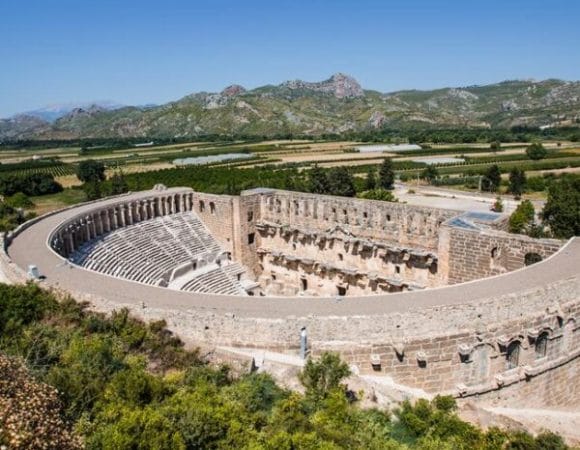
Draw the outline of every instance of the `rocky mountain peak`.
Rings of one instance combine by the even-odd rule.
[[[304,89],[332,94],[337,98],[347,98],[360,97],[364,96],[364,92],[357,80],[350,76],[342,73],[336,73],[326,80],[319,82],[307,82],[300,80],[294,80],[283,83],[282,86],[290,89]]]
[[[72,109],[73,110],[62,118],[73,119],[79,117],[83,117],[92,116],[99,113],[106,111],[106,109],[96,104],[92,104],[87,108],[82,108],[80,107]]]
[[[364,95],[363,89],[356,79],[348,75],[341,73],[336,73],[328,80],[322,83],[327,85],[334,93],[337,98],[360,97]]]
[[[235,84],[234,84],[229,86],[228,86],[222,90],[220,94],[227,97],[232,97],[243,93],[247,91],[246,90],[243,86]]]

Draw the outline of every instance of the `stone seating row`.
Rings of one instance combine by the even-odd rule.
[[[167,279],[172,270],[182,264],[193,261],[214,261],[225,252],[219,243],[209,232],[203,223],[194,212],[189,211],[155,218],[115,230],[83,244],[70,258],[72,262],[85,268],[113,276],[156,286],[161,279]],[[182,289],[189,291],[241,295],[246,294],[238,281],[245,268],[235,262],[222,267],[217,266],[194,277]]]

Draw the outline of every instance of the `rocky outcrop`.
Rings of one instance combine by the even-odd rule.
[[[287,81],[281,85],[290,89],[302,89],[332,94],[337,98],[345,98],[360,97],[364,96],[364,92],[357,80],[352,77],[342,73],[337,73],[327,80],[320,82],[307,82],[300,80]]]
[[[243,86],[235,84],[229,86],[222,90],[221,95],[227,97],[231,97],[236,96],[242,94],[246,92],[246,90]]]

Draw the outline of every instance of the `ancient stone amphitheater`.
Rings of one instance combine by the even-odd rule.
[[[63,290],[103,311],[126,307],[143,319],[166,319],[168,326],[189,343],[226,348],[256,348],[287,354],[299,352],[301,330],[306,329],[309,352],[315,356],[326,350],[338,351],[357,373],[389,377],[401,385],[497,404],[562,407],[580,402],[578,375],[580,348],[580,238],[568,241],[542,240],[506,233],[506,217],[493,213],[474,213],[265,189],[246,190],[239,196],[212,195],[181,188],[156,187],[152,190],[124,195],[61,210],[30,221],[5,237],[1,261],[4,274],[14,281],[25,281],[30,265],[36,265],[45,285]]]

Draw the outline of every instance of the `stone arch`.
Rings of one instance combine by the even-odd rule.
[[[543,259],[541,255],[537,253],[533,252],[529,252],[525,254],[524,259],[524,265],[527,266],[534,264],[541,261]]]
[[[467,375],[467,385],[476,385],[485,383],[489,379],[491,360],[491,358],[495,352],[494,346],[488,343],[481,343],[473,348],[473,349],[469,356],[468,362],[470,365]]]
[[[520,362],[520,357],[522,344],[520,339],[514,339],[507,345],[506,350],[505,356],[506,360],[506,370],[514,369],[518,367]]]
[[[502,272],[506,270],[506,262],[507,256],[503,248],[499,245],[494,245],[490,251],[490,268],[493,269],[498,270]]]
[[[550,334],[548,330],[545,329],[540,332],[535,340],[534,344],[535,356],[536,359],[540,359],[546,357],[548,354],[548,342]]]

